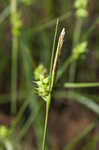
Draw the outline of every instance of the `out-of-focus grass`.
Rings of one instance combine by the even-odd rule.
[[[82,88],[91,87],[95,87],[99,86],[99,83],[72,83],[68,82],[70,83],[66,83],[65,82],[64,87],[69,88]]]
[[[78,143],[80,142],[82,138],[83,138],[87,135],[88,135],[89,132],[93,130],[91,129],[94,129],[96,125],[96,121],[95,121],[85,129],[75,138],[74,139],[71,143],[66,146],[67,147],[63,149],[66,150],[73,150],[74,148],[77,144]],[[97,142],[93,143],[96,144],[96,143]],[[90,142],[89,141],[89,143],[90,143]]]
[[[73,91],[74,92],[71,91],[69,92],[60,92],[56,93],[56,97],[58,97],[65,98],[63,97],[68,98],[69,98],[73,100],[75,100],[80,103],[84,105],[90,109],[97,114],[99,114],[99,106],[96,102],[95,103],[93,99],[89,98],[88,97],[83,95],[83,94]]]

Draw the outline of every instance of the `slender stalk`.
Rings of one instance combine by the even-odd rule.
[[[51,94],[50,92],[46,105],[46,112],[45,121],[44,132],[43,141],[42,150],[45,150],[46,144],[46,138],[47,132],[48,118],[49,111],[51,99]]]
[[[99,83],[93,83],[95,82],[91,83],[72,83],[68,82],[70,83],[66,83],[65,82],[64,87],[69,88],[80,88],[93,87],[99,87]]]
[[[56,27],[55,32],[53,44],[52,51],[51,61],[50,68],[50,75],[51,77],[53,66],[54,57],[55,49],[55,45],[57,32],[59,21],[59,19],[57,19]]]
[[[50,81],[49,85],[50,87],[50,91],[46,104],[46,110],[45,123],[44,130],[43,141],[42,150],[45,150],[46,137],[47,133],[47,129],[48,119],[48,115],[50,106],[51,98],[51,94],[52,88],[51,90],[52,86],[51,88],[52,77],[52,73],[53,65],[54,58],[55,46],[57,32],[59,20],[57,19],[56,27],[55,32],[53,44],[52,51],[51,61],[50,68],[50,72],[49,77],[50,75]]]
[[[18,37],[16,36],[12,33],[12,60],[11,75],[11,97],[12,101],[11,106],[11,112],[14,113],[16,112],[16,101],[17,93],[16,95],[17,85],[17,60],[18,46]],[[17,9],[17,1],[15,0],[11,0],[11,17],[12,31],[14,27],[14,26],[12,21],[15,13],[16,13]]]
[[[81,19],[77,19],[74,31],[73,36],[73,47],[75,47],[79,42],[81,31],[83,20]]]
[[[69,76],[69,82],[74,82],[75,81],[75,77],[77,64],[77,60],[76,60],[73,58],[70,65]]]
[[[45,150],[46,145],[45,147],[46,142],[47,128],[48,120],[49,108],[50,110],[51,97],[54,83],[56,70],[57,63],[61,50],[63,43],[65,32],[65,31],[64,27],[59,37],[58,44],[55,56],[55,59],[54,56],[54,52],[55,44],[57,29],[58,22],[57,20],[56,29],[56,30],[54,38],[53,47],[51,60],[50,73],[50,84],[49,82],[50,89],[48,99],[45,101],[47,101],[46,104],[46,112],[45,121],[44,132],[43,141],[42,150]],[[54,63],[53,61],[54,58]]]
[[[77,19],[74,32],[73,35],[73,49],[79,42],[81,32],[82,24],[83,23],[82,19]],[[75,59],[72,59],[71,66],[70,65],[69,79],[70,82],[73,82],[75,78],[76,67],[77,63]]]

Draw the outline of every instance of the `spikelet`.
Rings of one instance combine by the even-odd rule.
[[[43,100],[47,101],[50,91],[51,92],[50,88],[51,90],[53,86],[53,83],[55,75],[56,69],[55,69],[57,65],[58,58],[60,54],[63,43],[65,32],[65,30],[64,27],[59,37],[57,48],[56,52],[53,66],[52,72],[51,76],[52,74],[52,84],[50,87],[50,78],[48,74],[44,72],[46,72],[46,71],[45,67],[41,64],[35,69],[34,73],[34,77],[35,81],[34,82],[36,86],[35,88],[36,92]]]

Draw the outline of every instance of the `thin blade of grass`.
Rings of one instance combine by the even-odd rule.
[[[12,122],[11,125],[11,129],[14,131],[16,127],[21,120],[23,115],[26,108],[30,102],[31,101],[25,101],[21,107],[16,117]]]
[[[17,65],[18,51],[18,38],[14,33],[13,35],[13,31],[15,27],[13,24],[13,21],[12,21],[15,16],[14,15],[16,12],[17,14],[17,1],[15,0],[11,0],[11,4],[9,5],[11,5],[10,10],[11,8],[11,17],[12,31],[12,59],[11,74],[11,101],[12,99],[11,104],[11,111],[14,115],[16,112],[16,106],[17,92],[17,69],[18,63]]]
[[[60,69],[59,69],[57,73],[56,80],[57,81],[61,78],[64,72],[65,72],[69,65],[72,61],[72,56],[70,56],[63,64]]]
[[[84,97],[84,96],[78,93],[74,92],[68,92],[66,97],[71,98],[74,100],[75,100],[80,103],[84,105],[94,112],[98,114],[99,114],[99,105],[98,104],[94,102],[94,100],[87,98],[89,97]]]
[[[97,18],[91,26],[92,27],[89,27],[88,31],[83,35],[82,39],[83,41],[89,38],[87,37],[90,37],[90,35],[94,29],[95,29],[97,24],[99,24],[99,18]]]
[[[80,88],[93,87],[99,87],[99,83],[72,83],[68,82],[70,83],[66,83],[65,82],[64,87],[69,88]]]
[[[42,106],[42,104],[40,104],[38,108],[34,113],[34,110],[32,108],[31,113],[27,121],[23,126],[23,127],[20,132],[18,136],[18,140],[19,138],[20,140],[24,137],[28,130],[31,126],[33,122],[37,117],[39,114],[40,109]]]
[[[25,28],[24,32],[25,30],[28,34],[32,35],[31,34],[43,31],[44,30],[51,27],[56,24],[57,18],[54,19],[50,20],[49,20],[44,23],[41,24],[37,26],[26,30]],[[58,17],[58,19],[61,21],[65,21],[63,20],[67,19],[72,16],[72,12],[70,10],[69,12]]]
[[[3,10],[3,11],[0,16],[0,25],[10,14],[10,6],[9,6],[7,7]]]
[[[99,106],[95,101],[95,100],[90,98],[86,96],[84,96],[80,93],[71,91],[67,92],[62,92],[60,95],[60,92],[55,93],[55,97],[57,98],[61,98],[59,97],[63,98],[67,98],[77,101],[79,103],[83,104],[84,105],[91,110],[97,114],[99,114]]]
[[[73,150],[76,144],[79,143],[82,138],[83,138],[90,132],[94,129],[97,123],[97,121],[95,121],[92,123],[80,133],[80,135],[75,138],[74,139],[71,143],[66,146],[67,147],[63,149],[65,150]]]
[[[52,72],[54,59],[55,51],[55,45],[57,33],[59,21],[59,19],[57,19],[55,32],[54,37],[52,51],[51,61],[50,68],[50,75],[49,73],[50,77],[50,85],[51,87],[51,82],[52,78],[51,80],[52,76]]]
[[[35,119],[36,119],[37,116],[39,111],[39,107],[37,99],[35,96],[35,94],[34,94],[32,89],[33,87],[32,82],[33,78],[32,77],[32,72],[33,74],[32,69],[34,68],[35,64],[35,63],[31,55],[31,51],[28,44],[27,36],[23,37],[20,39],[21,55],[22,64],[21,69],[22,67],[23,74],[25,78],[25,81],[22,82],[22,84],[25,84],[27,92],[25,94],[26,97],[25,98],[26,101],[29,101],[28,106],[31,111],[31,113],[28,119],[25,124],[25,126],[24,124],[19,135],[19,139],[23,139],[22,138],[27,132],[30,127]],[[41,115],[40,112],[39,115]]]
[[[17,62],[18,48],[18,41],[17,37],[13,37],[12,48],[12,63],[11,78],[11,94],[12,92],[11,97],[12,101],[11,106],[11,112],[14,113],[16,112],[16,106],[17,92]]]

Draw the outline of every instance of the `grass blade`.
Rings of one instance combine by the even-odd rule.
[[[51,61],[50,68],[50,79],[52,76],[52,72],[54,59],[55,47],[55,45],[57,33],[59,21],[59,19],[57,19],[56,27],[55,32],[53,44],[52,51]],[[51,82],[51,79],[50,80]]]
[[[94,122],[90,124],[87,128],[82,131],[79,136],[78,136],[72,141],[73,142],[69,144],[66,146],[67,147],[63,149],[65,150],[73,150],[75,145],[80,142],[80,140],[86,136],[91,130],[92,132],[92,129],[94,129],[97,123],[95,120]]]
[[[80,88],[93,87],[99,87],[99,83],[95,82],[97,83],[92,82],[94,83],[72,83],[68,82],[70,83],[66,83],[65,82],[64,87],[69,88]]]

